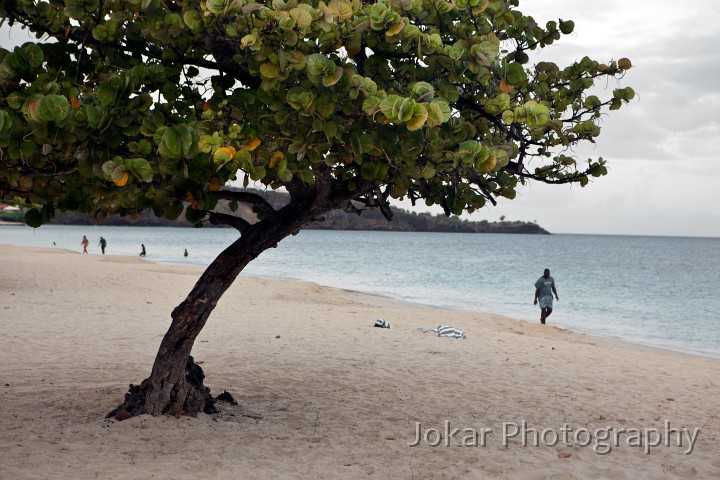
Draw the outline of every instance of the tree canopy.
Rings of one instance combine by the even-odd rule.
[[[616,109],[635,96],[631,88],[617,88],[604,101],[588,91],[599,78],[621,76],[631,65],[628,59],[600,63],[586,57],[564,69],[546,61],[529,68],[529,54],[574,31],[572,20],[549,21],[543,26],[516,10],[517,1],[459,0],[383,0],[373,3],[346,0],[250,2],[246,0],[175,1],[145,0],[9,0],[0,7],[1,20],[28,28],[40,39],[8,51],[0,48],[0,198],[38,205],[25,218],[33,227],[49,221],[55,209],[91,212],[97,218],[152,209],[158,217],[177,218],[189,202],[186,214],[193,223],[204,220],[222,194],[215,193],[229,180],[254,181],[276,188],[284,185],[292,194],[326,181],[351,193],[346,197],[383,208],[390,197],[441,205],[448,215],[472,211],[499,197],[514,198],[518,184],[530,179],[549,183],[588,182],[588,177],[606,174],[604,160],[577,161],[567,148],[598,136],[603,108]],[[216,221],[238,224],[233,219],[217,217]]]
[[[0,5],[0,21],[28,29],[39,39],[10,50],[0,49],[0,200],[30,207],[24,220],[33,227],[49,222],[57,210],[87,212],[98,219],[150,210],[157,216],[175,219],[184,213],[189,222],[230,225],[240,232],[239,238],[212,262],[183,302],[172,311],[172,323],[162,341],[150,376],[127,392],[124,403],[110,414],[120,418],[141,414],[212,412],[214,400],[202,383],[204,375],[189,354],[216,303],[246,265],[264,251],[337,208],[357,212],[364,204],[391,218],[389,200],[402,198],[440,205],[448,215],[474,211],[499,197],[514,198],[518,185],[530,181],[586,184],[589,178],[607,173],[603,159],[580,161],[569,154],[575,144],[597,138],[603,112],[619,108],[635,96],[631,87],[616,88],[602,100],[592,92],[594,83],[622,76],[632,65],[627,58],[601,63],[586,57],[564,68],[545,60],[530,66],[530,54],[574,31],[571,20],[548,21],[544,26],[517,10],[518,0],[351,0],[274,0],[264,3],[241,0],[4,0]],[[291,200],[279,209],[254,192],[223,189],[228,181],[286,189]],[[243,218],[237,204],[251,205],[256,218]],[[231,213],[215,210],[220,200],[230,201]]]

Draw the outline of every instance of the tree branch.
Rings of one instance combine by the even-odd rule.
[[[232,45],[216,37],[208,36],[205,40],[205,46],[208,51],[211,52],[217,63],[220,68],[247,87],[254,89],[259,89],[262,82],[260,78],[251,75],[245,66],[236,62],[232,56],[236,53]]]
[[[213,192],[213,194],[217,199],[222,200],[235,201],[239,203],[248,204],[256,207],[266,216],[276,212],[273,206],[263,197],[261,195],[246,191],[219,190],[221,191]]]
[[[225,225],[233,227],[237,230],[242,234],[247,232],[253,226],[248,222],[239,217],[222,213],[210,212],[209,217],[209,222],[213,225]]]
[[[378,187],[368,192],[367,196],[360,196],[356,197],[357,201],[361,202],[368,207],[378,208],[383,216],[388,222],[392,220],[393,214],[388,201],[388,193],[382,193]]]
[[[297,177],[293,176],[292,180],[284,185],[290,195],[291,203],[303,203],[308,200],[311,195],[311,188],[307,184]]]
[[[316,166],[312,169],[314,175],[316,187],[316,199],[322,202],[329,200],[333,193],[334,187],[334,182],[330,173],[330,169],[326,164],[322,163]]]
[[[21,166],[18,171],[22,176],[33,177],[49,177],[58,176],[66,174],[73,173],[77,171],[79,167],[76,163],[71,165],[69,165],[62,169],[55,168],[51,169],[50,168],[40,169],[33,169],[26,166]]]
[[[475,102],[463,96],[458,99],[457,108],[459,110],[466,108],[476,112],[482,117],[490,121],[497,129],[500,132],[506,137],[515,140],[515,136],[500,119],[498,116],[491,115],[487,112]]]
[[[486,198],[491,202],[493,206],[497,206],[497,202],[491,193],[483,183],[481,183],[482,177],[478,176],[473,179],[474,183],[480,190],[485,198]]]
[[[518,172],[517,175],[544,183],[549,184],[564,184],[571,183],[579,181],[582,177],[587,177],[588,172],[578,172],[572,175],[566,177],[551,179],[545,176],[540,175],[532,174],[526,171]]]
[[[352,202],[353,201],[348,200],[346,203],[341,206],[341,209],[347,213],[351,213],[360,216],[364,210],[365,209],[360,209],[355,206]]]
[[[388,186],[383,194],[378,189],[378,206],[381,212],[388,222],[392,221],[393,213],[391,209],[388,200],[390,187]]]

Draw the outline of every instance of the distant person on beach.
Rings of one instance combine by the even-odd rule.
[[[142,258],[143,257],[146,255],[146,250],[144,244],[141,244],[141,253],[139,254]]]
[[[545,324],[547,319],[551,314],[553,310],[553,292],[556,299],[559,300],[553,277],[550,276],[550,270],[545,268],[543,275],[535,283],[536,288],[534,298],[534,304],[538,305],[538,301],[541,309],[541,315],[540,320],[541,324]]]
[[[184,257],[188,257],[188,252],[186,248],[184,251]]]
[[[100,238],[99,245],[101,248],[102,254],[105,254],[105,250],[107,245],[107,241],[101,236]]]
[[[83,248],[83,253],[86,254],[88,253],[87,249],[89,244],[89,241],[85,235],[83,235],[83,238],[81,244]]]

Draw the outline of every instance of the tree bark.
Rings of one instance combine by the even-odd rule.
[[[322,205],[286,206],[270,219],[254,225],[224,251],[210,264],[186,298],[172,313],[172,322],[160,345],[150,376],[138,385],[131,385],[123,403],[107,415],[120,419],[146,413],[155,416],[164,414],[196,416],[200,412],[212,413],[214,409],[214,400],[202,382],[204,375],[201,368],[195,364],[190,355],[194,343],[218,301],[244,268],[263,251],[276,246],[283,238],[296,233],[303,227],[328,211],[337,208],[339,201],[329,202],[326,198]]]

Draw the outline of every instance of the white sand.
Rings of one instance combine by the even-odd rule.
[[[239,407],[220,403],[221,414],[195,418],[137,417],[121,422],[103,417],[120,403],[128,385],[146,378],[173,308],[184,298],[200,274],[201,268],[158,265],[135,258],[78,254],[63,250],[0,247],[0,478],[145,479],[235,478],[522,479],[720,479],[720,361],[641,347],[492,315],[417,307],[370,296],[319,287],[310,283],[240,277],[225,295],[195,344],[194,355],[206,371],[206,383],[216,395],[226,388],[240,403]],[[530,433],[525,447],[519,437],[503,442],[503,423],[511,431],[522,422],[546,435],[535,447]],[[454,340],[416,332],[416,327],[433,328],[441,323],[465,328],[468,340]],[[423,432],[436,427],[442,434],[440,446],[412,446],[418,421]],[[623,429],[609,454],[600,455],[592,448],[608,428]],[[671,428],[701,429],[689,455],[689,438],[665,437],[666,421]],[[660,445],[644,453],[648,438],[638,439],[631,429],[659,429]],[[375,319],[382,317],[393,323],[392,330],[372,328]],[[485,446],[473,446],[475,432],[479,444],[483,427],[493,430],[485,435]],[[451,439],[444,438],[445,424],[461,430]],[[430,431],[429,441],[438,441],[437,433]]]

